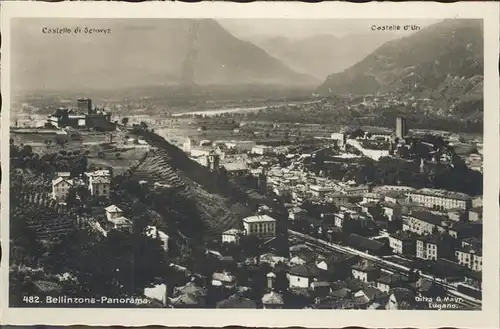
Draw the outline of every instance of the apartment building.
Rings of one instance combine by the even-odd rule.
[[[425,188],[409,193],[408,198],[410,202],[418,203],[424,205],[428,208],[439,210],[443,211],[451,209],[462,209],[467,210],[472,207],[472,198],[467,194],[443,190],[435,189]]]

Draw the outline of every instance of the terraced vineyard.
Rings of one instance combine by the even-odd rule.
[[[67,210],[61,207],[53,200],[49,198],[47,194],[39,191],[30,191],[24,190],[16,195],[15,201],[11,202],[10,209],[10,222],[20,221],[24,221],[25,225],[33,231],[39,240],[51,240],[69,232],[76,226],[76,218],[70,214],[69,215]]]
[[[170,197],[174,196],[177,204],[173,204],[173,200],[168,200],[169,194],[165,194],[165,205],[169,205],[172,211],[185,216],[183,220],[195,222],[195,217],[199,218],[204,224],[202,235],[208,237],[220,236],[221,232],[229,228],[237,226],[241,219],[252,214],[258,204],[263,201],[251,198],[237,187],[232,185],[224,178],[210,171],[198,163],[188,158],[184,152],[154,133],[145,132],[141,136],[154,148],[138,166],[132,170],[132,180],[147,180],[150,184],[156,182],[171,186]],[[189,223],[184,223],[189,230]],[[197,226],[193,225],[193,229],[199,229]],[[189,235],[188,231],[183,234]]]
[[[135,169],[133,173],[136,180],[145,180],[152,184],[156,183],[167,184],[175,188],[177,193],[183,194],[187,192],[187,184],[181,178],[178,173],[169,166],[168,161],[170,158],[168,154],[165,150],[155,149],[150,152],[150,153]]]
[[[17,224],[16,221],[23,221],[26,226],[33,231],[39,240],[51,240],[69,232],[75,227],[76,221],[75,216],[68,214],[68,210],[63,208],[54,200],[50,198],[50,181],[45,177],[32,175],[27,172],[23,175],[15,173],[11,176],[10,197],[10,216],[11,226]]]

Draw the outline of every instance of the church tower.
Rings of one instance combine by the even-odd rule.
[[[210,171],[218,173],[220,165],[220,155],[212,151],[207,157],[207,167],[208,167]]]
[[[425,169],[425,163],[423,158],[421,158],[420,161],[420,173],[423,173]]]
[[[262,193],[266,193],[267,191],[267,179],[266,170],[264,169],[263,168],[261,174],[260,172],[257,178],[257,187],[259,192]]]

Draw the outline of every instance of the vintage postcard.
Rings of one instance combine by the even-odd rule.
[[[498,75],[499,15],[498,4],[375,3],[371,4],[236,3],[142,3],[71,3],[3,2],[2,7],[2,173],[2,322],[7,325],[121,325],[311,327],[425,327],[498,328],[499,291],[499,158],[499,86]]]

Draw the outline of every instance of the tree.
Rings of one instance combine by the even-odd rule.
[[[147,212],[148,211],[144,211],[139,214],[134,216],[133,220],[134,224],[134,232],[137,234],[143,234],[147,226],[151,224],[151,219]]]
[[[129,119],[128,117],[124,117],[123,119],[122,117],[121,123],[125,126],[127,126],[128,122],[129,124]]]
[[[29,213],[23,212],[30,209],[22,209],[23,213],[19,212],[20,208],[16,209],[11,209],[10,233],[11,241],[10,260],[11,264],[32,266],[30,267],[36,267],[36,264],[44,252],[45,248],[36,235],[34,230],[29,226],[27,225],[26,221],[29,217]]]
[[[385,214],[384,210],[380,204],[377,204],[376,206],[369,208],[369,212],[375,221],[387,221],[388,219],[386,215]]]
[[[365,132],[362,129],[358,128],[357,129],[353,131],[350,135],[350,138],[354,139],[363,137],[365,136]]]
[[[76,187],[71,187],[69,190],[65,200],[66,204],[70,207],[73,207],[79,204],[77,198],[77,191]]]
[[[275,276],[276,274],[275,283],[275,287],[274,287],[277,292],[284,293],[288,290],[289,286],[289,281],[287,277],[287,274],[285,270],[278,270],[280,271],[276,271]]]
[[[68,141],[65,136],[56,136],[56,139],[55,140],[57,145],[58,145],[62,147],[66,144],[68,143]]]
[[[23,157],[29,157],[33,152],[32,147],[29,145],[24,145],[21,150],[20,155]]]
[[[141,129],[146,130],[147,130],[148,126],[146,122],[142,121],[141,121],[139,125]]]
[[[397,150],[399,156],[404,159],[408,159],[410,156],[410,150],[405,146],[399,146]]]
[[[244,260],[242,256],[242,249],[240,245],[235,243],[223,243],[222,246],[222,250],[223,254],[231,257],[236,261],[242,261]]]
[[[91,198],[91,194],[89,189],[85,186],[84,185],[80,185],[76,187],[76,192],[80,199],[83,204],[87,204]]]
[[[52,249],[47,260],[47,265],[53,273],[69,272],[78,278],[79,286],[77,293],[81,296],[105,296],[114,297],[129,296],[143,293],[143,289],[151,285],[155,278],[162,278],[168,269],[168,265],[160,241],[140,234],[130,234],[125,232],[113,231],[109,232],[106,239],[97,240],[86,231],[75,231],[63,237]]]
[[[80,156],[82,157],[78,157],[76,161],[74,162],[72,167],[70,171],[72,177],[79,177],[83,175],[87,170],[88,161],[86,156]]]
[[[253,235],[249,234],[251,235],[246,235],[241,238],[240,241],[240,245],[244,253],[247,257],[256,257],[260,256],[261,245],[261,241],[260,240],[257,236]]]

